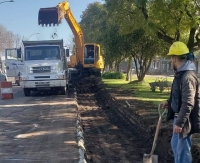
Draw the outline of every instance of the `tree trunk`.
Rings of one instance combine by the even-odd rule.
[[[130,75],[131,64],[132,60],[132,56],[131,55],[128,59],[127,71],[126,76],[126,81],[129,81]]]
[[[119,72],[119,64],[117,60],[115,63],[115,71],[118,72]]]
[[[123,59],[118,59],[115,63],[115,70],[116,72],[120,72],[120,71],[119,67],[122,60]]]
[[[143,81],[148,70],[151,64],[152,60],[152,58],[145,58],[145,61],[141,63],[143,63],[141,67],[143,68],[140,70],[140,73],[138,77],[138,81]]]
[[[190,30],[189,39],[187,45],[190,51],[192,51],[194,46],[194,40],[196,29],[197,28],[191,28]],[[198,40],[197,41],[198,43]]]
[[[119,64],[117,64],[115,68],[115,71],[117,72],[121,71],[119,69]]]
[[[141,57],[133,56],[134,61],[136,68],[136,72],[138,81],[143,81],[144,78],[151,64],[152,60],[152,58],[145,57]],[[137,60],[138,62],[140,67],[138,69]]]
[[[139,74],[138,67],[138,63],[137,65],[138,61],[137,63],[137,57],[133,55],[132,56],[134,60],[136,71],[137,79]]]

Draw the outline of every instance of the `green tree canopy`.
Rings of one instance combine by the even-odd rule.
[[[155,34],[158,38],[163,40],[169,44],[169,45],[176,41],[180,40],[188,44],[189,49],[192,50],[198,46],[198,48],[200,44],[199,35],[199,11],[200,7],[196,0],[115,0],[115,3],[111,0],[104,0],[109,9],[111,13],[110,15],[114,15],[117,20],[121,20],[117,23],[122,27],[123,31],[130,34],[133,30],[142,28],[145,29],[146,33],[154,35]],[[125,22],[121,19],[124,18]]]

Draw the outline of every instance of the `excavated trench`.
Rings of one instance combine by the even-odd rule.
[[[143,155],[145,153],[150,153],[153,140],[153,137],[155,132],[155,128],[158,118],[159,117],[155,116],[151,119],[147,118],[141,118],[136,111],[132,108],[134,104],[134,106],[141,107],[145,106],[148,107],[146,104],[144,105],[140,102],[134,101],[133,103],[127,104],[125,100],[120,101],[115,98],[110,91],[111,90],[106,89],[102,84],[98,82],[88,80],[80,83],[76,86],[77,92],[77,99],[81,122],[84,134],[84,139],[86,151],[86,159],[87,163],[142,163]],[[159,163],[172,163],[173,161],[172,152],[170,147],[171,127],[169,127],[168,123],[163,123],[160,132],[155,154],[159,155]],[[199,151],[194,152],[195,148],[193,151],[194,155],[194,162],[199,162]]]

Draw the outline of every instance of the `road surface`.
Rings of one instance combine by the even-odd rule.
[[[42,163],[77,163],[79,156],[76,140],[76,123],[77,111],[75,99],[67,96],[57,95],[36,95],[32,97],[24,97],[22,89],[18,86],[13,86],[14,98],[15,99],[5,100],[0,99],[0,163],[27,163],[31,162]]]

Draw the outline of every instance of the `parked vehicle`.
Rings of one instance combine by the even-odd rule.
[[[32,91],[50,91],[56,93],[60,93],[65,96],[68,82],[67,73],[67,68],[66,53],[63,44],[63,40],[43,40],[41,41],[23,41],[23,49],[16,49],[17,56],[15,61],[11,62],[20,70],[17,75],[20,80],[20,86],[23,88],[25,96],[30,96]],[[12,70],[6,64],[7,68],[7,73]],[[9,51],[6,52],[9,53]]]
[[[6,74],[5,74],[0,71],[0,81],[7,81],[7,77]]]
[[[20,59],[22,58],[18,58],[17,54],[17,52],[18,54],[20,49],[14,48],[8,48],[10,49],[5,49],[5,57],[6,73],[7,77],[11,77],[14,81],[13,82],[19,86],[20,85],[19,76],[19,72],[22,70],[23,64]]]

